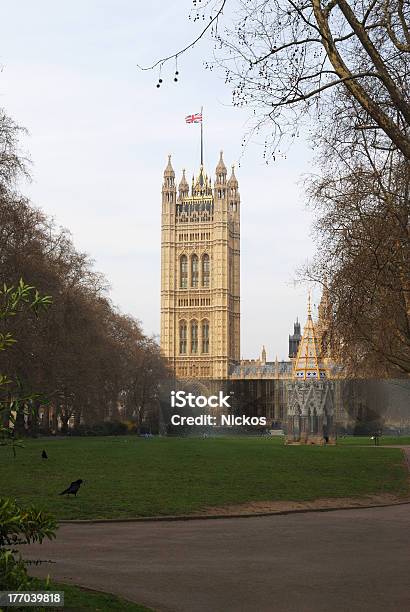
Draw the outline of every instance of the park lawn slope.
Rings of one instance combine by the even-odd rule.
[[[52,513],[59,519],[129,518],[194,513],[206,508],[257,501],[309,501],[322,498],[336,498],[388,494],[400,497],[409,496],[409,480],[401,449],[347,447],[284,446],[277,438],[170,438],[148,439],[127,436],[98,438],[60,438],[28,440],[14,459],[10,449],[1,448],[0,495],[13,497],[23,504],[33,504]],[[57,495],[78,477],[85,481],[76,499]],[[47,450],[49,460],[41,460],[42,448]]]

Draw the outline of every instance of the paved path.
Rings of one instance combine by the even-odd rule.
[[[205,520],[180,522],[65,524],[59,529],[57,540],[25,549],[27,558],[53,559],[54,564],[32,569],[32,573],[43,575],[50,573],[52,578],[118,594],[163,612],[399,612],[410,610],[410,504],[390,507],[249,518]]]

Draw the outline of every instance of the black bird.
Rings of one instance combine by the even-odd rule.
[[[41,455],[42,459],[48,459],[48,456],[45,450],[43,450]]]
[[[76,496],[77,492],[78,492],[83,481],[82,479],[78,479],[78,480],[72,482],[69,487],[59,494],[59,495],[63,495],[67,494],[68,495],[72,494]]]

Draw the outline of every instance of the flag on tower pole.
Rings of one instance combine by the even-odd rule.
[[[185,117],[185,119],[186,123],[190,124],[191,123],[202,123],[202,111],[201,113],[191,114]]]
[[[203,107],[201,107],[201,113],[191,114],[185,117],[185,122],[188,124],[196,123],[200,123],[201,125],[201,166],[203,166]]]

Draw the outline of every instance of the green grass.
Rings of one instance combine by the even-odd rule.
[[[374,446],[374,440],[372,440],[370,435],[366,436],[348,436],[345,438],[340,437],[338,440],[338,444],[351,446],[354,445],[359,445]],[[379,439],[379,445],[410,445],[410,436],[381,436]]]
[[[28,440],[14,459],[9,448],[1,447],[0,494],[12,497],[25,504],[29,503],[50,511],[59,519],[94,518],[119,518],[190,513],[207,507],[254,501],[279,500],[311,500],[323,497],[347,497],[383,493],[402,495],[409,494],[408,476],[400,449],[373,449],[342,445],[337,447],[283,446],[282,440],[266,438],[179,438],[145,439],[130,436],[124,437],[48,439]],[[86,480],[77,497],[68,499],[58,495],[71,481],[78,478]],[[40,456],[43,447],[47,450],[50,459],[42,460]]]
[[[81,612],[83,611],[104,612],[108,610],[111,612],[152,612],[150,609],[140,605],[123,599],[117,596],[109,594],[81,588],[76,586],[52,582],[46,589],[44,581],[35,578],[35,582],[32,590],[64,591],[64,608],[51,607],[43,608],[45,611],[64,610],[64,612]],[[21,609],[27,610],[29,608],[26,607]]]

